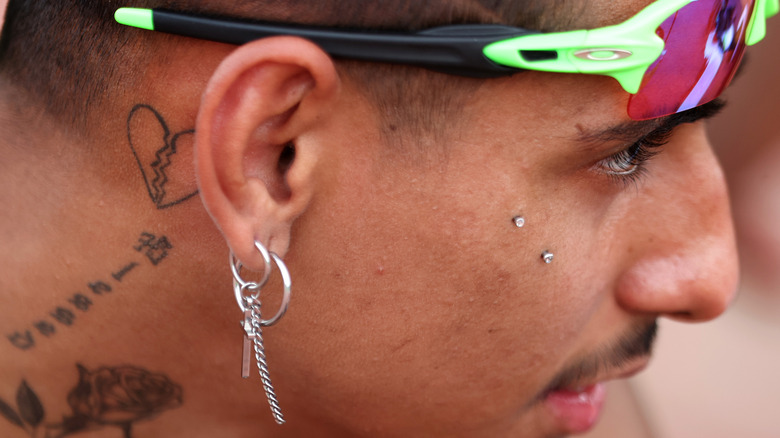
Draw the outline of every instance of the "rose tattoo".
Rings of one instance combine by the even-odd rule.
[[[105,427],[119,427],[127,438],[132,437],[132,426],[134,422],[152,419],[164,411],[178,407],[182,404],[182,387],[170,380],[167,376],[131,366],[102,367],[92,371],[77,363],[79,374],[79,383],[68,393],[67,400],[73,412],[71,416],[64,417],[61,423],[42,425],[45,414],[43,406],[38,397],[24,380],[17,391],[17,410],[0,398],[0,414],[13,424],[26,430],[31,436],[43,436],[47,438],[63,437],[84,430],[93,430]],[[40,429],[44,429],[42,435]]]

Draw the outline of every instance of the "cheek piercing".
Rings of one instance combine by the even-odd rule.
[[[545,264],[551,264],[554,258],[554,254],[546,250],[541,253],[541,258]],[[525,218],[522,216],[516,216],[511,220],[517,228],[523,228],[525,225]]]

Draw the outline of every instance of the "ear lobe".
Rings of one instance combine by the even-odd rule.
[[[264,262],[254,248],[254,241],[258,240],[275,253],[284,256],[288,248],[292,223],[308,206],[312,192],[312,171],[317,161],[318,149],[309,135],[304,142],[301,137],[322,122],[339,90],[339,82],[333,62],[320,48],[302,38],[278,37],[259,40],[240,47],[223,60],[211,78],[204,93],[196,125],[195,141],[196,153],[196,171],[202,200],[236,256],[247,268],[262,271]]]

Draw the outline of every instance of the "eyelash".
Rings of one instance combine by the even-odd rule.
[[[602,172],[608,175],[616,182],[626,185],[639,182],[647,170],[645,166],[648,161],[661,152],[661,148],[669,142],[671,135],[676,127],[682,124],[691,123],[711,118],[716,115],[724,108],[725,104],[722,100],[716,99],[707,104],[673,115],[661,126],[643,137],[627,148],[599,162],[596,166]]]
[[[658,129],[643,137],[627,148],[603,160],[596,165],[600,171],[608,175],[617,182],[625,184],[629,184],[638,182],[646,172],[646,163],[656,155],[662,151],[659,149],[668,143],[672,129]]]

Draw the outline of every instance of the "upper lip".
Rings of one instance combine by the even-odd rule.
[[[622,331],[609,342],[593,348],[586,354],[565,366],[561,370],[538,395],[535,401],[539,401],[545,398],[552,392],[565,390],[579,392],[598,383],[618,378],[629,377],[637,373],[646,367],[650,359],[653,344],[658,328],[656,319],[643,322],[639,322]]]
[[[560,381],[554,384],[545,394],[559,390],[578,391],[596,384],[617,379],[627,378],[637,374],[647,367],[651,357],[647,356],[638,357],[629,359],[620,366],[611,366],[593,376],[584,376],[580,378]]]

